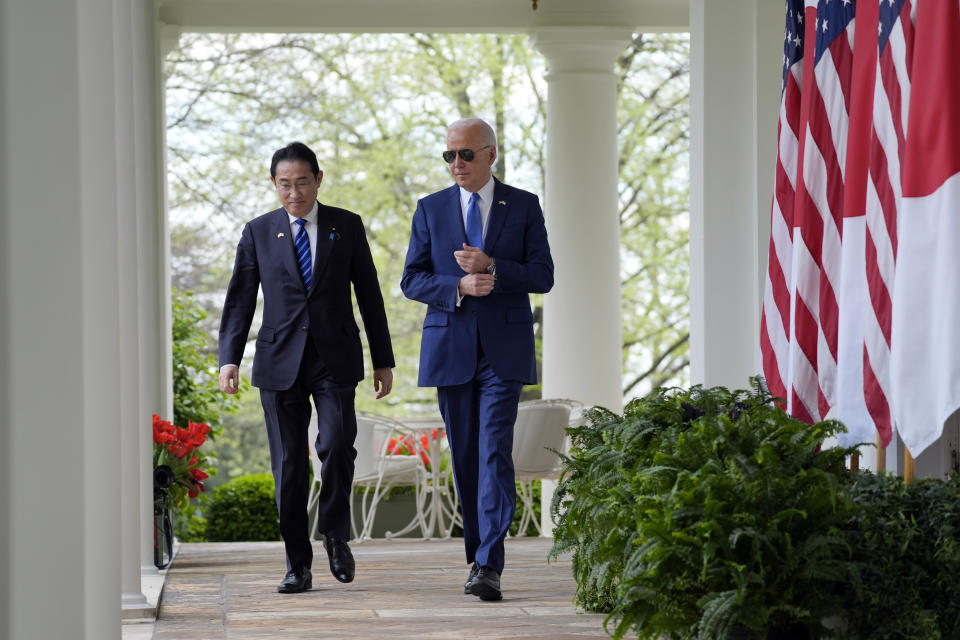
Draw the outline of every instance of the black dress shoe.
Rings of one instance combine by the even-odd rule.
[[[501,600],[502,596],[500,588],[500,574],[489,567],[483,566],[479,570],[476,576],[470,584],[470,592],[485,601],[492,601]]]
[[[348,583],[353,581],[355,573],[355,562],[350,549],[346,541],[335,538],[324,536],[323,542],[328,558],[330,569],[333,576],[339,581],[343,583]]]
[[[476,577],[479,571],[479,567],[475,562],[471,568],[469,572],[468,578],[464,584],[464,594],[470,595],[472,593],[470,589],[471,584]]]
[[[312,589],[312,575],[310,569],[302,568],[301,569],[291,570],[287,572],[284,579],[279,585],[277,589],[279,593],[298,593]]]

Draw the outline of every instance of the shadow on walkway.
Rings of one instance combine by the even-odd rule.
[[[504,600],[488,603],[462,593],[467,571],[461,541],[376,541],[351,545],[358,564],[355,582],[343,586],[330,575],[322,545],[314,544],[313,591],[292,595],[277,594],[276,587],[284,573],[283,547],[281,543],[208,543],[183,545],[168,575],[153,636],[154,640],[197,640],[342,638],[437,639],[484,638],[607,638],[602,626],[603,615],[577,613],[571,603],[575,587],[568,558],[548,563],[546,559],[552,539],[515,539],[507,541],[507,568],[502,579]]]

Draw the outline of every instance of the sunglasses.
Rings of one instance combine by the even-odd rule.
[[[476,150],[467,149],[453,150],[447,150],[443,151],[442,156],[443,160],[448,164],[453,162],[458,154],[463,161],[470,162],[475,158],[475,153],[482,150],[490,147],[492,145],[487,145]]]

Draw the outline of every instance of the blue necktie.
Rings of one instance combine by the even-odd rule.
[[[305,229],[306,219],[300,218],[295,221],[300,226],[295,238],[295,245],[297,256],[298,265],[306,288],[309,291],[311,283],[311,254],[309,238]]]
[[[470,201],[467,209],[466,230],[468,244],[473,247],[482,248],[482,222],[478,204],[479,197],[478,193],[472,193]]]

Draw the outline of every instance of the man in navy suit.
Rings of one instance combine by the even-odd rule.
[[[494,130],[480,119],[463,119],[450,125],[443,155],[457,184],[419,200],[412,222],[412,230],[401,286],[406,297],[427,304],[422,336],[418,385],[437,386],[439,407],[445,421],[462,512],[466,562],[472,565],[463,589],[485,600],[501,600],[500,576],[504,566],[504,540],[512,520],[516,504],[512,444],[521,386],[537,381],[532,313],[528,293],[547,293],[553,286],[553,266],[542,212],[536,195],[504,184],[491,176],[498,149]]]
[[[312,556],[307,513],[309,455],[307,437],[312,397],[317,410],[319,433],[314,447],[322,465],[317,528],[322,533],[331,571],[340,582],[352,582],[356,566],[347,542],[350,532],[350,506],[356,449],[355,385],[364,377],[362,346],[352,307],[351,284],[362,316],[373,364],[373,386],[378,399],[391,392],[394,361],[388,325],[376,271],[360,217],[352,212],[318,203],[317,194],[323,175],[313,151],[297,141],[275,152],[271,164],[271,179],[283,206],[245,224],[237,249],[235,265],[224,303],[219,334],[220,386],[227,393],[237,393],[240,363],[257,303],[258,289],[263,291],[263,319],[257,336],[251,383],[259,387],[267,431],[281,532],[286,547],[287,573],[277,590],[282,593],[298,593],[312,588]]]

